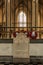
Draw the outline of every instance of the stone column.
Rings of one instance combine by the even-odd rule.
[[[32,0],[32,27],[35,27],[35,0]]]
[[[10,0],[5,0],[5,15],[7,18],[7,23],[6,21],[7,27],[10,27]]]
[[[38,26],[38,14],[39,16],[38,7],[38,0],[36,0],[36,26]]]
[[[38,0],[36,0],[36,27],[39,27],[40,25],[40,21],[38,21],[39,17],[38,19],[39,14],[38,7]],[[39,28],[36,28],[36,31],[39,31]],[[39,32],[38,34],[38,39],[39,37]]]
[[[38,17],[39,13],[38,12],[38,0],[32,0],[32,27],[38,27],[39,26]],[[39,29],[38,28],[34,28],[34,30],[39,31]]]
[[[6,4],[7,0],[5,0],[5,17],[6,15]]]
[[[7,3],[7,26],[10,27],[10,0],[8,0]]]
[[[10,27],[10,21],[11,23],[10,18],[10,0],[7,0],[7,27]],[[8,28],[7,30],[9,33],[10,29],[10,28]],[[9,34],[6,36],[9,37]]]
[[[5,1],[5,5],[3,6],[5,6],[4,11],[4,20],[3,21],[5,22],[4,27],[5,27],[6,27],[6,23],[7,17],[7,0],[3,0]],[[4,29],[4,34],[2,35],[5,39],[7,37],[6,32],[7,31],[6,28],[5,28]]]

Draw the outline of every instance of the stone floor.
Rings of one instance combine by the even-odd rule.
[[[0,63],[0,65],[43,65],[43,63],[34,63],[24,64],[20,64],[8,63]]]

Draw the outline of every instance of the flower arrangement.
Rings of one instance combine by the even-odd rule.
[[[28,31],[20,30],[22,31],[17,31],[13,33],[13,37],[16,37],[18,33],[23,33],[27,35],[27,37],[29,37],[31,39],[36,39],[37,37],[37,32],[35,31]]]

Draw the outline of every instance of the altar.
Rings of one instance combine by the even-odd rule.
[[[22,33],[19,33],[13,40],[13,56],[14,60],[16,63],[19,62],[29,62],[29,42],[30,42],[29,38],[27,38],[26,34]]]

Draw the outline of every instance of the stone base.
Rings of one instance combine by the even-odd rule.
[[[13,56],[0,56],[0,63],[3,62],[13,62]]]
[[[30,63],[43,63],[43,56],[31,56],[30,59]]]
[[[13,58],[13,56],[0,56],[0,62],[8,62],[21,63],[30,63],[28,62],[33,63],[43,63],[43,56],[30,56],[30,58]]]
[[[15,58],[13,60],[14,63],[26,63],[26,64],[30,62],[29,59],[30,58],[17,58],[19,59]]]

